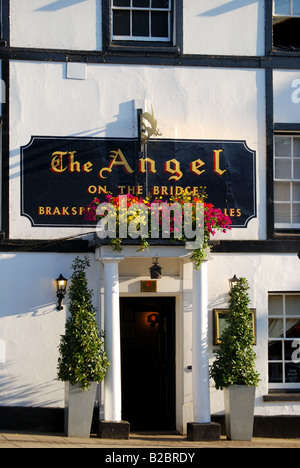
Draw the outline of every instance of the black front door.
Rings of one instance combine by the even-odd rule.
[[[122,360],[122,419],[130,422],[132,431],[172,431],[176,429],[175,412],[175,297],[165,297],[155,298],[143,297],[141,298],[121,298],[121,338]]]

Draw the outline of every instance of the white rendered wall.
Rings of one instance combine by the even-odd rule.
[[[235,274],[239,277],[246,277],[250,286],[249,294],[251,301],[250,307],[256,308],[257,334],[257,345],[253,347],[257,355],[257,369],[260,374],[261,381],[256,393],[255,414],[260,415],[300,415],[300,403],[263,403],[263,395],[268,395],[268,293],[272,291],[285,292],[300,291],[300,262],[296,254],[215,254],[209,265],[209,309],[226,307],[229,285],[228,280]],[[220,414],[224,410],[222,391],[217,391],[212,387],[211,408],[213,414]],[[211,363],[213,359],[212,346],[211,351]],[[211,321],[211,331],[214,325]]]
[[[236,229],[227,235],[227,239],[265,239],[266,224],[265,169],[265,139],[264,70],[215,69],[211,68],[121,66],[117,65],[87,65],[86,79],[66,79],[66,63],[27,62],[15,62],[11,63],[10,146],[10,238],[50,238],[65,237],[84,233],[88,229],[68,228],[32,228],[29,219],[20,216],[20,147],[28,144],[32,136],[136,137],[137,129],[135,102],[144,102],[153,109],[163,138],[227,140],[243,140],[251,150],[257,151],[257,202],[259,218],[250,221],[247,229]],[[198,181],[205,186],[205,178]]]
[[[255,0],[250,2],[243,0],[185,0],[184,5],[184,18],[183,22],[184,38],[184,53],[188,54],[221,55],[236,55],[247,56],[264,55],[264,29],[265,25],[264,12],[264,0]]]
[[[10,4],[11,14],[11,45],[17,47],[80,50],[102,50],[102,0],[58,0],[54,1],[46,0],[11,0]],[[264,55],[264,0],[257,0],[249,2],[242,0],[229,1],[225,0],[183,0],[183,53],[188,54],[221,55],[238,55],[247,56]]]
[[[46,0],[10,0],[11,27],[10,36],[11,46],[16,47],[21,47],[55,49],[86,50],[100,50],[102,47],[102,13],[101,0],[58,0],[54,1]]]
[[[32,253],[2,253],[0,257],[0,276],[9,278],[8,282],[2,282],[0,286],[1,303],[0,312],[0,406],[38,406],[63,407],[64,403],[63,383],[56,381],[56,370],[60,335],[64,333],[67,300],[64,301],[64,310],[59,313],[56,309],[57,302],[54,279],[61,273],[69,279],[71,272],[70,267],[76,254]],[[257,368],[262,378],[257,390],[255,411],[257,415],[300,415],[300,405],[292,403],[263,403],[263,395],[268,394],[268,365],[267,361],[268,315],[268,291],[299,291],[299,279],[300,263],[297,255],[253,254],[213,254],[208,266],[209,351],[211,364],[213,360],[213,308],[227,308],[229,280],[235,273],[238,277],[244,276],[248,279],[250,286],[251,307],[256,308],[257,320],[257,344],[254,349],[257,355]],[[159,254],[164,275],[158,286],[158,295],[176,296],[176,403],[177,429],[184,430],[187,422],[192,421],[192,371],[188,369],[192,362],[192,264],[184,259],[163,257],[171,254],[172,249],[176,255],[178,251],[173,247],[167,252],[165,248],[152,250],[144,257],[137,254],[135,259],[125,259],[120,264],[120,296],[133,296],[140,295],[140,281],[148,277],[148,269],[153,255]],[[101,290],[103,294],[99,263],[94,260],[94,254],[89,254],[91,261],[91,267],[88,271],[89,286],[94,292],[94,303],[98,310],[98,320],[101,315]],[[211,381],[211,414],[223,414],[223,396],[221,391],[216,391]]]
[[[1,299],[0,312],[0,406],[33,406],[64,407],[64,384],[56,380],[57,372],[58,347],[60,340],[60,335],[64,334],[67,309],[67,297],[63,302],[64,310],[56,311],[57,304],[55,279],[61,273],[68,279],[72,272],[70,268],[76,255],[70,254],[12,253],[0,253],[0,275],[2,279],[0,286],[0,295]],[[88,272],[89,288],[96,288],[98,283],[97,266],[93,262]]]

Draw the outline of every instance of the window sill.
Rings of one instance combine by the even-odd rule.
[[[278,48],[274,47],[270,55],[275,56],[286,56],[299,57],[299,53],[300,49],[299,47],[291,48]]]
[[[265,395],[263,397],[263,401],[266,402],[299,402],[300,400],[300,391],[299,389],[299,393],[276,393]]]
[[[145,53],[150,54],[161,53],[173,55],[177,55],[180,53],[180,49],[175,46],[164,46],[146,45],[123,44],[125,45],[117,44],[112,44],[107,47],[107,52],[130,52]]]
[[[299,240],[300,234],[300,233],[299,229],[284,229],[280,230],[277,228],[275,228],[274,237],[277,240],[282,240],[287,239],[285,240],[290,240],[294,239],[295,240]]]

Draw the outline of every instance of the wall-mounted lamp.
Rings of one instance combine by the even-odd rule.
[[[158,263],[158,259],[157,257],[153,259],[153,264],[150,268],[150,275],[151,279],[158,279],[162,278],[162,269]]]
[[[234,278],[229,279],[229,287],[230,291],[229,292],[231,293],[233,287],[239,282],[239,277],[238,279],[235,273],[233,277]]]
[[[54,281],[56,281],[57,289],[58,305],[57,310],[59,310],[59,311],[63,309],[62,302],[63,298],[65,297],[67,284],[67,279],[63,277],[63,276],[61,273],[60,276]]]
[[[147,320],[150,325],[150,327],[154,328],[157,323],[158,325],[158,314],[153,313],[151,314],[147,317]]]

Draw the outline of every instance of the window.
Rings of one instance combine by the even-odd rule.
[[[154,41],[170,42],[171,38],[171,17],[172,15],[171,0],[112,0],[112,40],[119,40]]]
[[[300,49],[299,29],[300,25],[300,0],[273,0],[273,44],[276,49],[290,50],[291,51]]]
[[[269,331],[268,350],[269,372],[269,387],[275,389],[300,389],[300,364],[299,360],[300,356],[300,294],[288,293],[274,293],[269,295]]]
[[[183,0],[102,0],[102,7],[103,29],[103,48],[109,51],[120,50],[134,51],[147,50],[147,52],[152,52],[161,51],[165,53],[177,53],[182,50],[183,42]]]
[[[284,228],[300,229],[300,136],[279,135],[281,136],[275,136],[274,173],[275,171],[274,190],[274,202],[275,224],[275,228]]]

